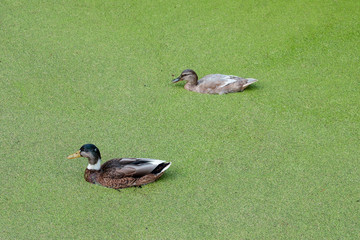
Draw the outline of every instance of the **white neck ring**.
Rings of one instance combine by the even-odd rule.
[[[98,159],[97,163],[93,165],[92,164],[88,164],[87,169],[90,170],[100,170],[101,166],[101,159]]]

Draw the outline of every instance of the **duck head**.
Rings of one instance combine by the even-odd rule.
[[[194,84],[196,85],[197,83],[198,77],[194,70],[188,69],[186,69],[181,73],[179,77],[171,81],[174,83],[178,82],[183,80],[189,83]]]
[[[73,159],[81,157],[85,157],[88,158],[89,165],[88,165],[87,169],[92,170],[99,170],[101,165],[101,155],[99,150],[95,145],[91,144],[84,144],[79,150],[73,154],[70,155],[66,158],[71,159]]]

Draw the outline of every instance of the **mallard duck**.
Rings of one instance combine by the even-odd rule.
[[[192,69],[187,69],[182,72],[180,76],[172,81],[174,83],[183,80],[187,82],[184,87],[187,90],[201,93],[214,94],[225,94],[235,92],[241,92],[247,87],[258,80],[251,78],[243,78],[236,76],[231,75],[215,74],[211,74],[205,76],[199,80],[197,74]]]
[[[170,167],[171,163],[160,160],[141,158],[124,158],[112,159],[101,165],[101,155],[99,150],[94,144],[85,144],[75,153],[66,158],[71,159],[82,157],[88,158],[88,165],[85,171],[84,177],[86,181],[94,184],[98,184],[110,188],[118,189],[130,187],[141,186],[155,181],[162,176],[165,171]]]

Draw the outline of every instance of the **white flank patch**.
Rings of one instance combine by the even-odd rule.
[[[101,159],[98,159],[97,163],[95,165],[89,164],[88,163],[87,169],[92,170],[100,170],[101,166]]]
[[[238,80],[232,79],[231,80],[231,76],[226,76],[228,77],[222,79],[225,79],[224,83],[219,87],[224,87],[228,85],[237,81]]]

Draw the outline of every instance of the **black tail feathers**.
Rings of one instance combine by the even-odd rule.
[[[165,162],[160,164],[150,173],[154,174],[158,174],[167,169],[164,168],[166,168],[172,163],[168,162]]]

